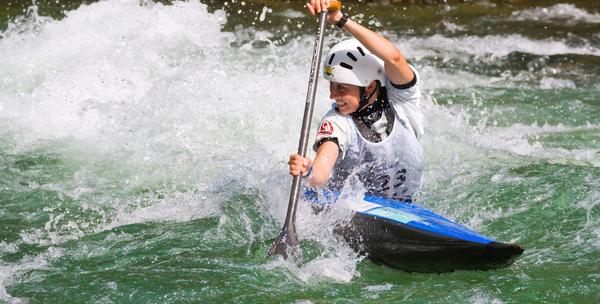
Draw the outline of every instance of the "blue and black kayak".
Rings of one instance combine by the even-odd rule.
[[[451,221],[415,203],[399,201],[366,195],[361,199],[353,199],[351,204],[345,204],[354,212],[350,221],[335,226],[334,231],[342,236],[351,247],[375,262],[411,272],[430,272],[439,273],[460,270],[489,270],[508,266],[523,253],[524,248],[516,244],[501,243],[480,234],[463,225]],[[336,201],[339,195],[333,192],[318,193],[310,190],[305,192],[305,200],[313,204],[319,209]]]

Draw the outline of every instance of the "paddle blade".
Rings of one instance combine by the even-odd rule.
[[[284,227],[269,251],[268,256],[278,255],[282,255],[285,260],[288,256],[292,256],[295,262],[299,262],[302,258],[297,235],[293,226],[291,227]]]

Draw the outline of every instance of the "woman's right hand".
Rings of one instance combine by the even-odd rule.
[[[310,0],[306,5],[308,10],[311,15],[315,16],[319,13],[326,10],[329,6],[331,0]],[[343,14],[340,10],[328,10],[327,19],[328,23],[335,24],[341,19]]]
[[[311,166],[312,162],[310,158],[306,157],[302,157],[301,155],[297,154],[292,154],[290,157],[288,164],[289,165],[290,175],[295,176],[302,174],[302,176],[306,176]]]

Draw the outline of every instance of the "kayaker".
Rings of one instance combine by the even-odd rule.
[[[330,98],[336,101],[322,119],[313,148],[316,152],[315,160],[295,154],[290,156],[289,163],[290,174],[307,176],[309,186],[339,191],[346,189],[353,191],[363,191],[367,194],[408,201],[420,188],[424,167],[423,150],[419,140],[423,132],[420,99],[419,78],[415,68],[409,65],[401,52],[387,39],[352,20],[348,15],[338,10],[328,12],[327,21],[350,34],[355,38],[336,44],[324,59],[324,78],[330,81]],[[310,0],[306,5],[309,12],[315,16],[328,7],[328,0]]]

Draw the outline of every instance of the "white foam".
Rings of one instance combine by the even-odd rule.
[[[24,256],[21,260],[14,264],[0,264],[0,300],[5,300],[11,303],[25,303],[29,302],[25,299],[13,297],[7,293],[5,287],[11,284],[14,276],[34,270],[47,269],[48,265],[51,261],[55,260],[63,255],[63,250],[55,247],[49,247],[46,251],[34,256]]]
[[[219,215],[219,203],[218,196],[211,196],[209,199],[207,196],[187,193],[179,193],[175,192],[171,197],[162,200],[146,207],[139,208],[132,212],[128,210],[120,210],[118,214],[114,219],[109,226],[102,228],[104,229],[137,223],[162,221],[185,222],[200,218],[204,218],[212,216]]]
[[[594,236],[595,234],[595,239],[593,243],[594,246],[598,249],[600,249],[600,228],[594,228],[593,231]]]
[[[220,33],[219,26],[224,20],[223,14],[207,15],[205,5],[192,2],[176,2],[174,6],[164,7],[158,4],[153,6],[140,6],[137,1],[112,1],[100,2],[69,12],[63,20],[48,22],[33,36],[12,35],[0,41],[0,64],[5,85],[0,87],[6,95],[13,94],[3,102],[18,123],[44,135],[64,137],[71,136],[86,138],[100,137],[104,134],[118,132],[128,125],[121,122],[131,117],[130,113],[152,102],[152,89],[160,89],[160,80],[166,77],[177,77],[178,72],[168,65],[178,64],[176,50],[197,47],[198,53],[227,43],[221,39],[204,39],[201,33],[209,36],[228,37]],[[156,109],[149,109],[148,116],[157,115]]]
[[[298,265],[290,260],[285,261],[281,258],[268,263],[264,266],[268,269],[279,268],[283,268],[288,270],[290,276],[303,282],[308,283],[314,283],[322,281],[330,281],[342,283],[348,283],[354,278],[360,276],[360,272],[356,270],[357,263],[366,258],[359,255],[344,242],[340,240],[340,236],[333,232],[334,226],[351,218],[352,214],[350,210],[340,204],[335,204],[330,210],[322,212],[318,214],[314,214],[309,204],[301,203],[298,206],[296,225],[296,230],[300,240],[312,240],[319,244],[320,248],[320,255],[309,261],[303,261],[303,264]],[[351,200],[351,198],[346,198],[346,200]]]
[[[219,197],[208,193],[204,199],[202,195],[232,181],[264,191],[268,210],[281,219],[285,213],[290,179],[285,170],[285,159],[296,146],[304,104],[312,39],[309,35],[279,48],[269,41],[269,33],[252,31],[250,41],[241,40],[241,46],[234,47],[246,33],[222,33],[220,29],[225,20],[223,12],[207,13],[206,5],[196,2],[176,2],[171,6],[151,3],[140,6],[137,0],[108,0],[80,7],[59,21],[51,20],[39,25],[35,32],[11,30],[0,42],[0,91],[3,97],[0,101],[2,120],[19,131],[24,140],[19,142],[23,150],[31,149],[41,140],[67,141],[75,144],[80,151],[73,153],[89,162],[75,173],[71,181],[31,186],[56,193],[60,200],[67,197],[80,203],[83,210],[98,220],[92,223],[75,219],[55,207],[44,210],[51,216],[45,226],[23,231],[20,236],[26,244],[53,245],[123,225],[153,221],[185,221],[217,215],[221,217]],[[302,271],[303,279],[325,276],[348,282],[354,275],[355,259],[325,255],[323,262],[316,260]],[[124,196],[112,188],[115,183],[123,185],[124,191],[147,188],[164,190],[164,198],[150,196]],[[338,260],[329,273],[318,274],[322,267],[311,266]],[[316,105],[317,115],[326,111],[330,103],[326,101]],[[327,87],[321,82],[318,96],[327,96]]]
[[[545,89],[556,89],[563,88],[576,89],[576,86],[574,82],[570,80],[564,79],[559,79],[551,77],[545,77],[540,80],[540,88]]]
[[[470,296],[469,303],[476,304],[500,304],[505,303],[500,299],[491,294],[482,291],[478,288],[477,288],[472,292],[474,296]]]
[[[506,151],[513,154],[531,157],[538,159],[546,159],[552,162],[557,163],[582,162],[596,167],[600,166],[600,150],[596,149],[576,149],[554,148],[544,146],[536,142],[530,142],[530,139],[540,134],[556,132],[567,132],[583,130],[591,130],[600,129],[600,125],[589,124],[584,126],[572,127],[566,126],[562,124],[552,125],[547,124],[540,126],[536,124],[529,125],[515,124],[508,127],[489,127],[480,131],[477,142],[483,147],[500,151]],[[502,145],[497,144],[502,141]]]
[[[430,66],[424,66],[419,68],[419,72],[424,80],[422,84],[424,90],[452,89],[456,89],[470,87],[480,87],[484,86],[491,87],[506,87],[512,85],[506,82],[504,78],[491,78],[460,70],[455,72],[451,72],[443,70]]]
[[[0,41],[0,80],[2,119],[29,132],[25,142],[49,138],[71,138],[88,144],[100,153],[120,153],[129,166],[153,169],[145,178],[187,176],[190,183],[209,184],[215,178],[234,176],[258,183],[284,160],[296,141],[304,102],[306,84],[312,39],[307,37],[279,48],[269,41],[268,34],[257,32],[251,41],[235,49],[231,45],[237,36],[219,31],[225,20],[222,10],[209,15],[205,5],[197,2],[176,2],[171,7],[160,4],[138,5],[138,1],[109,0],[92,4],[67,13],[67,17],[59,21],[46,22],[35,34],[13,33]],[[316,106],[318,111],[325,112],[328,102]],[[323,97],[325,88],[321,85],[319,95]]]
[[[281,105],[271,94],[285,95],[284,79],[263,73],[266,68],[262,63],[276,64],[282,50],[271,48],[263,52],[249,47],[243,53],[230,47],[235,35],[219,31],[225,20],[223,12],[208,13],[205,5],[197,2],[176,2],[171,6],[150,3],[140,6],[138,1],[109,0],[80,7],[59,21],[45,20],[42,24],[32,15],[30,22],[38,24],[35,33],[23,26],[19,31],[12,27],[0,42],[0,80],[2,120],[24,130],[22,145],[42,139],[67,138],[74,143],[90,145],[87,157],[92,160],[116,156],[112,161],[123,162],[116,171],[123,173],[125,187],[134,188],[145,185],[166,185],[177,177],[179,184],[191,184],[190,188],[202,191],[224,177],[231,176],[246,165],[253,170],[241,175],[241,179],[260,178],[260,171],[276,166],[276,161],[266,161],[270,152],[260,153],[261,147],[286,146],[280,120],[272,119],[273,111]],[[35,186],[86,203],[86,196],[99,191],[105,195],[86,206],[106,217],[98,227],[82,227],[88,224],[66,221],[61,214],[53,214],[45,227],[22,232],[24,241],[40,244],[56,244],[79,237],[87,233],[127,224],[159,220],[185,221],[214,214],[219,202],[203,200],[198,192],[181,193],[176,189],[168,189],[167,198],[151,200],[147,202],[111,197],[104,184],[116,182],[105,178],[95,163],[76,172],[72,182]],[[275,86],[269,91],[261,90],[252,83],[274,79]],[[102,214],[102,203],[117,209],[116,214]],[[248,69],[253,69],[259,76],[255,77]],[[256,61],[257,54],[265,55]],[[273,70],[282,72],[281,66]],[[247,156],[251,151],[258,155]]]
[[[389,283],[385,283],[387,284],[376,285],[372,285],[364,287],[363,289],[368,292],[372,292],[379,293],[377,292],[387,291],[391,290],[394,285]]]
[[[466,29],[465,27],[454,23],[446,20],[443,20],[442,23],[443,26],[449,31],[453,33],[463,31],[467,30]]]
[[[15,269],[20,268],[20,266],[12,266],[4,264],[0,264],[0,300],[11,301],[8,303],[25,303],[27,302],[23,299],[12,297],[8,294],[5,288],[10,282],[10,278],[15,274]]]
[[[299,279],[305,282],[313,282],[322,280],[346,283],[350,282],[354,277],[360,275],[356,270],[356,262],[350,259],[346,260],[336,257],[319,257],[302,266],[297,274]]]
[[[279,256],[275,259],[260,266],[268,270],[281,268],[286,270],[286,275],[293,279],[299,280],[305,283],[316,283],[325,281],[343,283],[348,283],[354,278],[361,275],[356,269],[356,263],[363,259],[358,256],[353,250],[346,246],[341,246],[330,252],[326,252],[315,258],[300,265],[296,264],[291,258],[286,260]]]
[[[556,21],[565,22],[568,24],[573,24],[578,22],[595,23],[600,23],[600,14],[593,14],[579,8],[578,8],[573,4],[560,3],[549,7],[539,7],[532,9],[517,11],[513,12],[511,18],[512,20],[525,21]]]
[[[306,14],[302,12],[294,10],[288,8],[280,12],[274,13],[277,15],[283,16],[292,19],[297,19],[306,17]]]
[[[176,2],[171,6],[151,3],[140,6],[138,0],[108,0],[80,7],[59,21],[34,17],[10,28],[0,42],[0,118],[12,128],[23,130],[18,141],[23,146],[42,140],[67,140],[81,147],[91,164],[77,171],[72,180],[61,184],[31,185],[83,203],[82,209],[100,213],[99,225],[72,221],[54,209],[45,210],[52,215],[45,228],[22,232],[24,242],[50,245],[123,225],[153,221],[188,221],[219,214],[219,197],[203,198],[206,193],[232,181],[260,190],[265,196],[266,209],[282,222],[286,211],[290,179],[286,172],[286,156],[296,148],[305,97],[313,37],[307,35],[280,47],[271,42],[270,33],[242,30],[231,33],[220,32],[225,20],[224,12],[208,13],[206,5],[196,2]],[[539,130],[534,126],[514,126],[480,131],[468,125],[466,117],[447,111],[427,100],[424,105],[429,124],[425,141],[428,163],[426,187],[464,168],[477,168],[478,173],[490,153],[559,157],[577,157],[576,152],[547,149],[528,142],[527,137]],[[413,59],[439,55],[445,58],[502,57],[516,50],[543,55],[572,53],[599,54],[598,48],[570,47],[563,41],[529,39],[519,35],[450,38],[435,34],[431,37],[400,39],[400,47]],[[347,282],[359,275],[355,265],[361,258],[337,241],[331,230],[331,221],[347,218],[349,214],[335,210],[326,216],[313,215],[305,204],[300,204],[297,223],[301,239],[315,240],[325,248],[324,254],[291,272],[303,281],[328,280]],[[425,89],[488,85],[496,80],[465,72],[439,74],[439,70],[425,66],[420,69],[426,80]],[[123,183],[124,192],[145,186],[165,190],[164,198],[124,197],[109,194],[114,183]],[[329,108],[327,84],[322,80],[318,88],[315,121]],[[498,133],[508,144],[497,148]],[[586,151],[589,160],[595,161],[594,151]],[[105,196],[87,201],[94,192]],[[111,161],[117,163],[120,168],[110,168]],[[108,205],[112,212],[101,213]],[[494,211],[482,216],[498,216]],[[172,184],[185,185],[181,190]],[[105,176],[112,170],[115,176]]]
[[[7,243],[3,241],[1,242],[0,243],[0,254],[13,253],[19,252],[18,251],[18,245],[15,243]]]
[[[408,56],[416,58],[418,60],[425,57],[440,57],[447,61],[454,58],[470,62],[471,58],[465,56],[472,56],[479,59],[483,59],[496,60],[509,54],[515,52],[522,52],[537,55],[550,55],[573,54],[600,56],[600,49],[589,44],[575,47],[568,45],[564,40],[556,40],[551,38],[539,40],[531,39],[518,34],[502,35],[472,36],[447,37],[440,34],[436,34],[429,37],[414,37],[400,41],[400,47]]]

